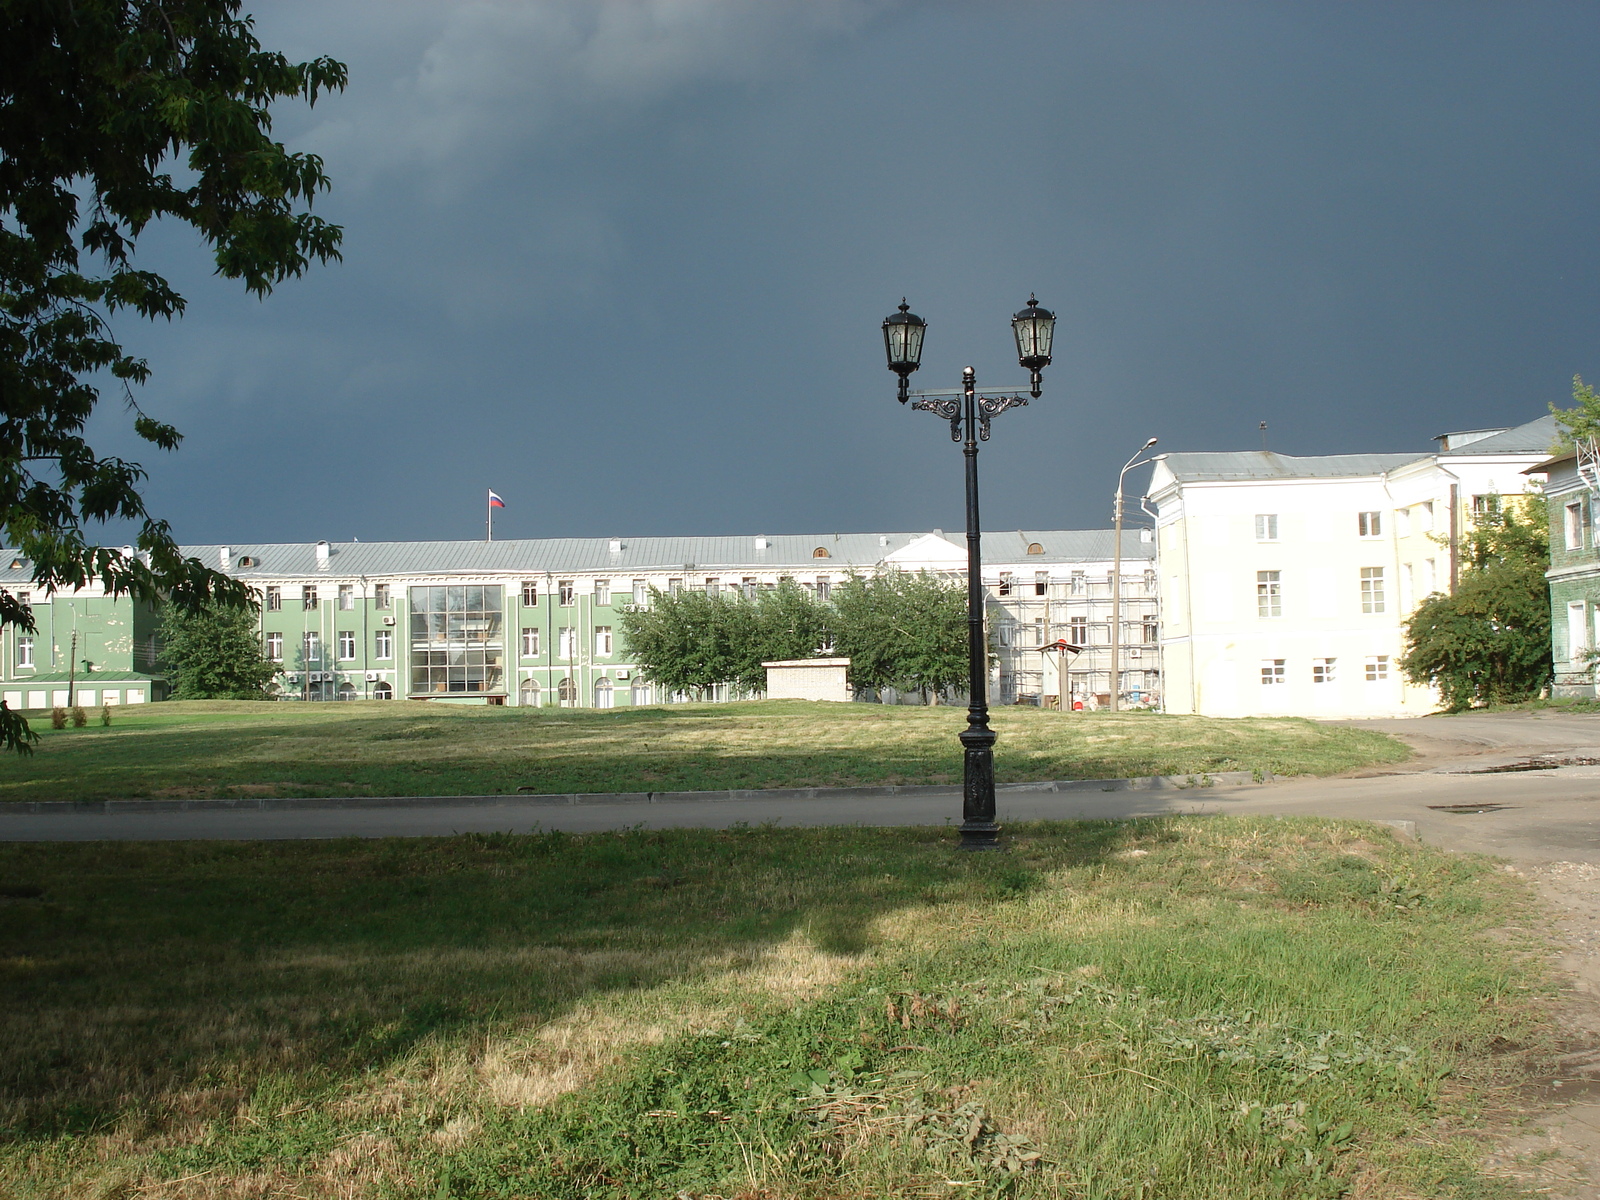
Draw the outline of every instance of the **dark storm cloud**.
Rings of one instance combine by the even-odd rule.
[[[1250,448],[1268,419],[1273,449],[1300,454],[1421,449],[1443,429],[1521,422],[1564,400],[1574,371],[1599,374],[1596,193],[1600,19],[1589,5],[970,5],[814,3],[321,3],[264,10],[262,38],[300,57],[327,52],[351,64],[351,90],[308,113],[285,108],[277,132],[324,157],[336,188],[319,208],[347,228],[346,260],[257,303],[210,279],[188,239],[158,234],[149,248],[190,294],[190,315],[171,329],[131,332],[157,369],[145,401],[191,435],[180,454],[154,461],[153,499],[190,541],[478,536],[485,487],[505,496],[504,536],[960,527],[959,459],[937,421],[894,404],[876,327],[904,291],[931,326],[919,387],[953,386],[965,362],[994,384],[1019,383],[1006,321],[1032,290],[1059,312],[1058,354],[1041,401],[1000,419],[984,456],[986,524],[1038,528],[1105,524],[1116,467],[1151,434],[1168,450]]]

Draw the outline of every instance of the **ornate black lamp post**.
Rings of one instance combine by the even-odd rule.
[[[882,325],[889,368],[899,376],[899,400],[918,410],[932,412],[950,421],[952,441],[964,442],[968,562],[969,694],[968,727],[958,735],[964,749],[964,786],[961,846],[965,849],[992,849],[998,847],[993,756],[996,733],[989,727],[987,697],[987,648],[985,643],[977,464],[978,442],[989,440],[991,418],[1008,409],[1028,404],[1027,397],[1016,393],[978,397],[973,367],[964,368],[961,389],[909,393],[908,377],[919,368],[926,323],[902,304]],[[1050,362],[1055,317],[1031,296],[1027,307],[1015,315],[1012,322],[1020,365],[1031,373],[1030,394],[1034,399],[1041,395],[1041,372]]]

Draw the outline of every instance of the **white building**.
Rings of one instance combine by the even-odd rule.
[[[1433,691],[1405,684],[1397,665],[1404,648],[1403,623],[1424,596],[1451,588],[1458,572],[1458,547],[1474,516],[1539,483],[1522,473],[1546,458],[1555,436],[1554,419],[1547,416],[1519,427],[1444,434],[1432,454],[1364,454],[1298,458],[1266,452],[1176,453],[1158,456],[1147,493],[1157,508],[1158,567],[1163,604],[1162,641],[1167,711],[1222,716],[1288,714],[1335,717],[1421,715],[1437,707]]]

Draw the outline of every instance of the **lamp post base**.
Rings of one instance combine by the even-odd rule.
[[[963,823],[960,827],[960,848],[967,850],[998,850],[1001,827],[995,822],[996,810],[993,752],[996,734],[987,726],[987,712],[969,713],[969,727],[958,736],[964,747]]]

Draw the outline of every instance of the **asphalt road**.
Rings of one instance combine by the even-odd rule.
[[[1410,822],[1421,840],[1450,849],[1490,852],[1524,860],[1600,863],[1600,765],[1560,765],[1538,770],[1487,771],[1531,758],[1600,760],[1600,716],[1508,713],[1358,723],[1394,733],[1413,745],[1419,756],[1411,763],[1346,777],[1176,791],[1081,793],[1007,791],[1000,799],[1000,820],[1115,818],[1193,813],[1315,815]],[[959,822],[959,798],[904,796],[553,806],[502,798],[496,802],[422,807],[111,813],[0,813],[0,840],[280,839],[446,835],[461,832],[560,830],[579,832],[631,827],[724,827],[738,822],[792,825],[927,825]]]

